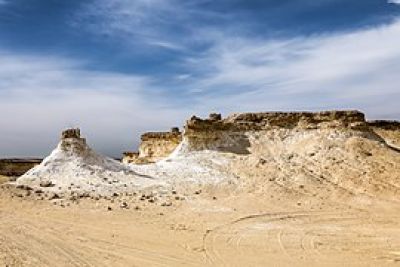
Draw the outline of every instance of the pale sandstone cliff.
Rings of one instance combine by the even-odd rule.
[[[187,149],[194,150],[211,149],[239,153],[247,153],[247,148],[250,144],[248,138],[245,133],[276,130],[282,130],[305,131],[323,129],[340,129],[365,131],[368,130],[368,124],[366,123],[364,114],[358,111],[327,111],[323,112],[277,112],[255,113],[243,113],[230,115],[226,118],[216,117],[212,113],[208,119],[201,119],[194,116],[186,122],[184,137],[187,143]]]
[[[214,166],[237,178],[241,187],[251,190],[271,193],[281,189],[307,195],[309,190],[316,192],[316,195],[330,193],[333,198],[340,197],[349,197],[355,194],[373,195],[392,199],[397,197],[397,193],[400,186],[400,157],[399,150],[387,143],[383,137],[375,132],[376,127],[372,127],[366,122],[364,114],[358,111],[329,111],[325,112],[279,112],[235,114],[223,119],[214,117],[207,119],[193,117],[186,123],[183,141],[173,154],[171,160],[178,158],[203,158],[213,162]]]
[[[138,161],[146,162],[155,162],[159,160],[163,159],[170,155],[180,143],[182,139],[182,135],[178,128],[172,128],[170,132],[152,132],[146,133],[141,136],[141,143],[139,149]]]

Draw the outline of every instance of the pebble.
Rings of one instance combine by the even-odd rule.
[[[40,187],[51,187],[55,185],[50,181],[41,181],[40,183]]]

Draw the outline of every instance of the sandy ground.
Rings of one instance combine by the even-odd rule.
[[[39,201],[27,198],[11,197],[9,190],[2,190],[0,197],[0,266],[139,266],[143,265],[154,266],[291,266],[395,266],[400,264],[400,203],[379,201],[366,198],[347,199],[343,202],[300,202],[283,193],[276,194],[274,198],[248,194],[230,197],[227,189],[208,187],[194,190],[192,194],[187,194],[184,200],[174,200],[172,206],[165,207],[135,198],[128,198],[129,209],[119,208],[120,199],[95,201],[88,199],[63,207],[47,201]]]
[[[2,184],[6,182],[8,182],[9,178],[5,176],[0,175],[0,184]]]

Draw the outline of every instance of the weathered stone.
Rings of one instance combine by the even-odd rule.
[[[68,129],[63,131],[62,134],[61,138],[64,139],[71,138],[75,138],[79,139],[80,137],[80,129],[78,128],[74,129]]]
[[[40,183],[40,187],[51,187],[55,185],[51,182],[53,181],[41,181]]]
[[[163,202],[161,205],[161,206],[166,207],[172,206],[172,203],[170,202]]]
[[[182,134],[177,127],[173,127],[170,132],[150,132],[146,133],[141,136],[141,143],[139,147],[139,152],[124,152],[122,162],[129,164],[129,163],[144,164],[151,163],[162,159],[166,157],[172,153],[182,140]]]
[[[222,115],[217,113],[213,113],[209,114],[209,120],[216,121],[218,121],[222,119]]]
[[[128,209],[129,207],[127,202],[122,202],[120,205],[120,207],[124,209]]]
[[[48,200],[60,199],[60,196],[56,193],[49,193],[48,198]]]

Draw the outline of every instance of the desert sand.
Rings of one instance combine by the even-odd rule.
[[[0,184],[2,184],[6,182],[8,182],[9,178],[6,176],[4,176],[0,175]]]
[[[0,265],[13,266],[285,266],[400,266],[400,150],[397,146],[400,136],[398,130],[372,129],[359,113],[344,113],[310,114],[235,115],[222,120],[202,120],[194,118],[187,123],[183,140],[170,157],[154,164],[140,165],[120,165],[97,155],[81,142],[75,147],[76,140],[65,139],[44,162],[13,183],[4,183],[0,191]],[[115,181],[104,180],[104,175],[112,177]],[[137,181],[133,183],[127,182],[127,178]],[[109,164],[95,165],[105,161]],[[74,178],[73,173],[81,174]]]

